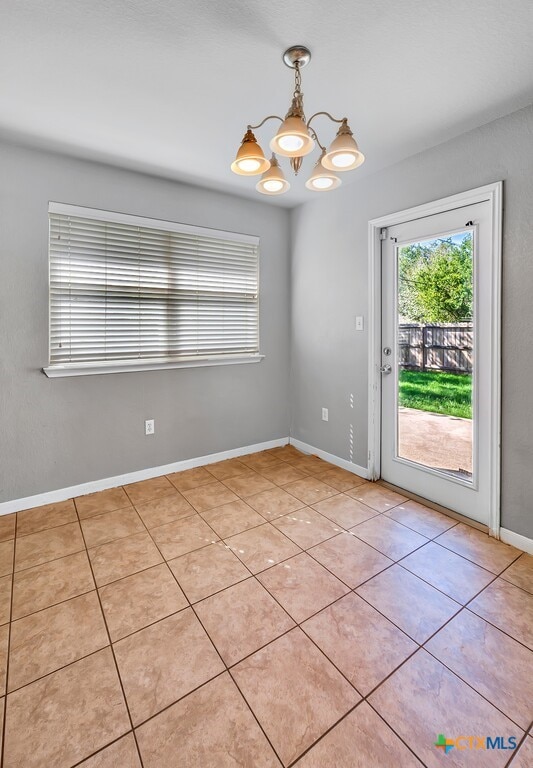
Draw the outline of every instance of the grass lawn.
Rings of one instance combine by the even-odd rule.
[[[470,374],[459,374],[436,371],[422,372],[418,371],[402,370],[399,377],[399,402],[400,406],[465,418],[472,418],[472,378]]]

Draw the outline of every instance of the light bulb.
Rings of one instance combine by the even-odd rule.
[[[332,156],[331,161],[334,166],[338,168],[344,168],[353,164],[354,160],[354,154],[343,153]]]
[[[252,159],[244,159],[237,162],[238,168],[247,173],[254,172],[259,169],[261,164],[258,160]]]
[[[333,179],[326,177],[320,177],[313,179],[312,184],[315,188],[320,189],[326,189],[330,188],[333,184]]]
[[[303,147],[304,143],[303,139],[301,137],[292,135],[286,135],[280,137],[278,141],[279,145],[283,150],[291,152],[297,151]]]
[[[270,192],[277,192],[282,189],[284,185],[282,181],[273,179],[262,182],[264,189]]]

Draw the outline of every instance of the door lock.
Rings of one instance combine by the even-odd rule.
[[[389,374],[392,372],[392,368],[390,364],[380,365],[380,372],[383,374]]]

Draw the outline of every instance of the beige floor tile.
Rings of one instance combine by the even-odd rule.
[[[246,498],[265,490],[272,489],[276,487],[272,482],[262,475],[254,471],[248,470],[246,474],[242,474],[236,477],[230,478],[224,481],[226,486],[239,496]]]
[[[25,536],[17,539],[15,566],[16,571],[31,567],[84,550],[85,546],[82,537],[79,523],[75,522]]]
[[[293,445],[287,444],[282,446],[270,449],[265,452],[276,458],[281,460],[286,461],[292,458],[299,458],[304,457],[304,454],[296,449]]]
[[[348,495],[372,508],[378,512],[382,513],[398,505],[407,501],[405,497],[381,485],[374,483],[366,483],[348,491]]]
[[[285,485],[284,489],[296,498],[308,505],[313,505],[326,498],[336,495],[337,491],[333,488],[315,477],[310,476]]]
[[[277,463],[279,459],[268,451],[261,451],[239,457],[239,460],[249,468],[258,471],[266,467],[271,466]]]
[[[354,588],[392,564],[391,560],[354,536],[348,533],[343,533],[309,550],[309,554],[350,587]]]
[[[9,690],[12,691],[96,651],[105,647],[109,642],[96,591],[93,591],[12,622],[9,662]]]
[[[238,500],[238,496],[223,484],[219,480],[203,486],[189,490],[184,490],[183,494],[192,506],[199,512],[203,512],[230,502]]]
[[[418,643],[423,643],[460,609],[460,605],[398,565],[393,566],[357,589],[358,593],[372,605]]]
[[[248,472],[250,470],[247,466],[237,459],[230,459],[210,464],[205,466],[206,470],[218,480],[222,481]]]
[[[419,651],[399,669],[370,696],[369,702],[404,741],[429,768],[441,768],[445,764],[454,768],[503,768],[509,758],[509,754],[501,750],[461,750],[453,749],[444,757],[441,751],[435,748],[436,736],[441,733],[450,738],[465,734],[482,736],[495,734],[521,737],[521,732],[513,723],[449,670],[423,650]]]
[[[119,639],[179,611],[189,604],[168,568],[165,564],[160,564],[100,588],[100,597],[112,641]]]
[[[83,551],[18,572],[14,574],[13,601],[13,620],[90,591],[95,588],[87,553]]]
[[[401,565],[408,570],[460,603],[464,604],[470,600],[494,579],[494,574],[476,565],[470,561],[431,541],[402,560]]]
[[[14,544],[14,540],[8,540],[0,543],[0,577],[13,573]]]
[[[205,512],[201,514],[204,519],[215,532],[223,539],[264,523],[264,518],[254,510],[243,500],[237,500]]]
[[[5,703],[5,697],[1,697],[3,698],[0,698],[0,722],[4,723]],[[3,727],[0,731],[0,752],[3,748]]]
[[[69,768],[128,731],[131,728],[111,651],[107,648],[64,668],[9,695],[7,705],[4,764],[12,768]]]
[[[182,768],[236,768],[240,766],[252,768],[276,768],[281,765],[235,685],[228,674],[224,673],[192,693],[137,729],[137,736],[145,768],[175,768],[178,764]]]
[[[4,695],[6,691],[6,683],[7,667],[8,655],[9,633],[9,625],[6,624],[0,627],[0,695]]]
[[[167,476],[176,489],[181,492],[189,490],[213,483],[213,476],[203,467],[199,467],[174,473]]]
[[[79,768],[141,768],[141,765],[135,741],[133,734],[130,733],[120,739],[102,750],[79,765]]]
[[[259,574],[257,578],[298,624],[347,593],[350,589],[330,573],[306,553],[302,553]]]
[[[527,736],[519,748],[516,755],[511,762],[509,768],[530,768],[533,763],[533,737]]]
[[[133,505],[137,505],[154,499],[163,497],[172,493],[175,489],[171,482],[164,476],[157,477],[138,482],[124,486],[124,489]]]
[[[295,768],[423,768],[418,760],[366,702],[362,702],[296,763]]]
[[[264,491],[247,498],[247,503],[262,515],[267,520],[273,520],[286,514],[295,511],[304,507],[304,503],[281,488],[276,488]]]
[[[163,559],[153,541],[148,533],[140,533],[129,537],[111,542],[89,550],[89,555],[97,586],[101,586],[150,567],[160,563]]]
[[[251,576],[249,571],[224,543],[219,542],[189,553],[168,562],[168,564],[189,600],[194,603]]]
[[[248,579],[210,597],[195,605],[195,609],[202,623],[225,663],[231,666],[288,630],[294,626],[294,622],[263,587],[254,579]]]
[[[115,643],[114,650],[134,726],[139,724],[224,670],[224,666],[201,625],[191,609],[186,609]]]
[[[497,579],[490,585],[468,605],[469,609],[517,640],[533,650],[533,595],[501,579]]]
[[[365,483],[365,479],[353,473],[338,467],[331,469],[329,469],[317,475],[318,478],[338,491],[341,492],[354,488]]]
[[[408,500],[385,512],[385,514],[400,523],[429,538],[433,538],[456,525],[457,521],[437,511],[411,500]]]
[[[314,456],[303,455],[305,456],[289,460],[289,462],[292,466],[306,474],[313,475],[318,475],[333,468],[332,465]]]
[[[523,553],[512,565],[501,574],[502,578],[527,591],[533,594],[533,556],[526,553]]]
[[[10,621],[12,586],[13,578],[10,574],[0,578],[0,625]]]
[[[373,517],[377,516],[377,512],[366,505],[357,501],[344,493],[340,493],[332,497],[319,502],[312,507],[345,529],[349,529]]]
[[[426,645],[427,650],[503,712],[523,729],[527,729],[533,719],[533,677],[531,673],[533,662],[533,652],[467,610],[463,610],[435,635]]]
[[[281,462],[278,464],[270,465],[260,470],[260,474],[264,475],[268,479],[277,485],[283,485],[306,477],[306,473],[301,472],[285,462]]]
[[[145,528],[139,516],[133,507],[128,507],[99,515],[90,517],[81,521],[81,525],[87,548],[98,546],[117,539],[123,538],[144,531]]]
[[[301,627],[362,695],[366,696],[410,655],[416,651],[418,645],[358,596],[352,593],[339,600],[305,622]]]
[[[193,516],[151,529],[151,535],[166,560],[171,559],[216,542],[218,537],[205,521],[198,515]]]
[[[17,526],[17,536],[27,535],[68,523],[77,522],[77,517],[73,499],[50,504],[22,511],[18,513]]]
[[[448,530],[437,539],[437,543],[449,549],[498,575],[520,555],[520,551],[509,545],[505,544],[470,526],[461,523]]]
[[[427,538],[383,515],[378,515],[358,525],[351,529],[353,534],[394,560],[399,560],[428,542]]]
[[[142,519],[145,526],[149,529],[194,515],[196,511],[178,491],[166,496],[136,506],[136,510]]]
[[[131,504],[130,500],[122,487],[116,487],[78,497],[75,500],[76,506],[80,519],[84,519],[94,515],[98,515],[118,509],[130,506]]]
[[[14,538],[15,534],[15,531],[17,515],[14,513],[0,516],[0,542],[6,541]]]
[[[232,674],[273,746],[286,766],[298,757],[360,700],[359,695],[300,629],[296,628],[240,663],[232,670]]]
[[[257,573],[297,554],[302,550],[268,522],[261,526],[249,530],[227,539],[226,543],[253,574]]]
[[[340,533],[342,529],[330,520],[309,507],[305,507],[301,509],[279,518],[275,519],[272,524],[298,545],[304,549],[314,546],[319,543]]]

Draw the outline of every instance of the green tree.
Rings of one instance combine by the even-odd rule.
[[[468,234],[458,243],[449,238],[405,246],[400,249],[399,262],[399,312],[402,317],[412,322],[431,323],[458,322],[471,319],[473,303],[473,281],[472,237]]]

